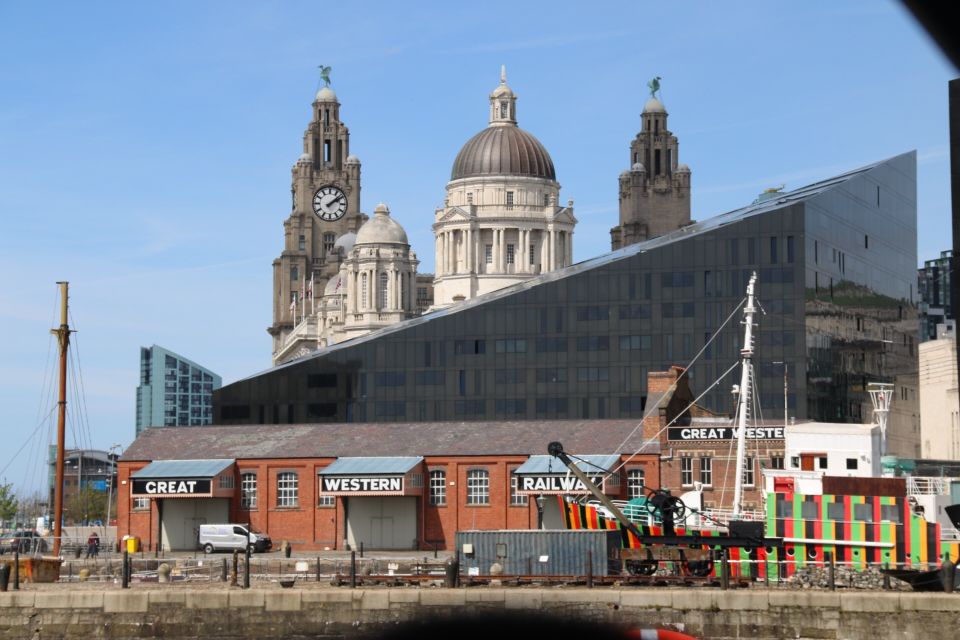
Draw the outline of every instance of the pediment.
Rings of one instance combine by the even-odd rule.
[[[440,218],[437,222],[453,222],[462,221],[466,222],[472,220],[472,215],[467,211],[459,207],[453,206],[455,207],[449,207]]]

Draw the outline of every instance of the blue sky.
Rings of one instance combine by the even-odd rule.
[[[517,95],[519,124],[539,138],[552,154],[564,198],[576,201],[575,261],[606,252],[617,215],[617,175],[628,166],[629,142],[637,132],[648,79],[659,74],[670,127],[680,140],[680,160],[692,168],[693,218],[704,219],[748,203],[764,188],[784,183],[788,189],[912,149],[918,150],[919,261],[950,247],[947,81],[958,74],[898,3],[871,0],[862,2],[610,3],[507,2],[461,3],[312,2],[0,3],[0,275],[0,475],[24,490],[42,483],[41,449],[48,441],[50,329],[56,323],[55,281],[69,279],[83,385],[83,414],[74,411],[67,445],[126,446],[133,440],[140,345],[160,344],[235,380],[268,367],[272,262],[282,247],[282,223],[289,210],[290,167],[299,155],[321,64],[330,65],[354,153],[363,161],[362,210],[384,201],[407,230],[424,272],[433,270],[432,220],[459,145],[486,125],[487,94],[496,86],[501,63]]]

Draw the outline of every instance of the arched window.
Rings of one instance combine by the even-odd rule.
[[[378,309],[386,309],[387,305],[388,276],[385,272],[379,274],[378,299]]]
[[[253,510],[257,508],[257,479],[255,473],[246,472],[241,474],[241,509]]]
[[[484,469],[472,469],[467,472],[467,504],[489,504],[490,499],[489,492],[489,472]]]
[[[361,285],[360,304],[357,306],[361,309],[365,309],[368,305],[368,278],[366,272],[361,275]]]
[[[336,235],[333,233],[324,233],[323,237],[324,249],[324,253],[328,255],[333,252],[336,239]]]
[[[442,470],[434,470],[430,472],[430,481],[429,492],[431,505],[438,506],[446,504],[446,473]]]

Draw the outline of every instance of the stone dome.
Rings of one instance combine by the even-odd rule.
[[[662,102],[658,99],[652,96],[644,105],[643,113],[666,113],[666,110]]]
[[[348,231],[337,238],[334,244],[334,250],[342,248],[344,253],[345,254],[351,250],[356,242],[357,234],[353,232]]]
[[[350,165],[353,164],[360,164],[360,159],[355,155],[350,154],[346,159],[346,164]]]
[[[297,164],[308,164],[312,163],[312,159],[309,153],[304,152],[297,160]]]
[[[451,180],[482,176],[524,176],[556,180],[554,165],[550,156],[542,144],[531,134],[515,126],[490,126],[477,134],[467,141],[458,154],[453,164]]]
[[[689,166],[683,163],[679,163],[677,167],[676,172],[679,173],[689,173],[691,172]]]
[[[356,236],[355,246],[370,244],[409,244],[407,235],[402,226],[390,217],[389,208],[381,202],[375,208],[373,217],[361,226]]]
[[[339,274],[337,274],[329,279],[325,287],[323,295],[324,297],[340,293],[342,288],[341,283],[341,278]]]
[[[337,97],[335,92],[328,86],[324,86],[317,92],[316,97],[316,101],[337,101]]]
[[[632,165],[631,170],[631,171],[638,172],[645,172],[645,168],[643,164],[639,162],[637,162]]]

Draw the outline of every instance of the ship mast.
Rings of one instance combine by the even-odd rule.
[[[58,337],[59,349],[59,392],[56,471],[54,493],[54,531],[53,554],[59,555],[61,546],[62,534],[63,499],[66,399],[67,361],[70,332],[68,321],[68,282],[59,282],[61,297],[61,322],[58,329],[52,329],[51,333]]]
[[[754,305],[754,288],[757,276],[755,271],[751,276],[747,288],[747,300],[743,310],[744,316],[744,342],[741,352],[741,359],[742,367],[739,391],[737,442],[737,457],[735,469],[735,486],[733,510],[733,517],[738,518],[742,513],[743,471],[745,454],[746,428],[750,404],[752,371],[754,313],[756,309]]]

